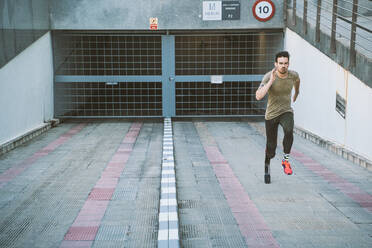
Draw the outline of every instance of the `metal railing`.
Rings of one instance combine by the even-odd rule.
[[[349,66],[353,68],[356,64],[356,52],[362,54],[368,58],[372,58],[372,2],[367,0],[294,0],[284,1],[284,7],[285,11],[284,16],[285,22],[290,25],[294,26],[298,25],[296,18],[302,18],[302,31],[304,35],[308,35],[308,27],[315,28],[315,41],[320,42],[321,32],[330,35],[330,53],[336,53],[336,42],[340,42],[350,49],[350,58]],[[288,12],[292,16],[288,17]]]

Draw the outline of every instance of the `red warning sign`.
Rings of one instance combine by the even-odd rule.
[[[158,28],[158,18],[150,18],[150,30],[157,30]]]
[[[253,14],[256,19],[260,21],[265,22],[269,20],[274,16],[275,12],[275,7],[274,3],[270,0],[257,0],[254,4],[252,10]]]

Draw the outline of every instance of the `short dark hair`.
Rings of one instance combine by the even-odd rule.
[[[290,56],[289,53],[286,51],[281,51],[279,52],[275,55],[275,62],[277,62],[279,57],[284,57],[288,58],[288,61]]]

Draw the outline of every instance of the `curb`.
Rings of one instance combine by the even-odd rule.
[[[368,160],[368,159],[353,152],[330,141],[325,140],[318,136],[308,131],[298,127],[294,127],[294,133],[326,149],[356,164],[365,168],[370,171],[372,171],[372,161]]]
[[[53,119],[43,124],[39,127],[24,134],[9,141],[5,143],[0,145],[0,156],[12,150],[21,145],[38,136],[52,128],[57,126],[60,122],[59,119]]]

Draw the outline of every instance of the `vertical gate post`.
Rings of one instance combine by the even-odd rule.
[[[287,20],[288,16],[287,10],[288,8],[287,0],[284,0],[283,3],[283,19],[285,26],[288,26]]]
[[[317,0],[317,8],[316,25],[316,42],[320,42],[320,25],[321,9],[322,2],[321,0]]]
[[[175,116],[175,37],[172,35],[162,35],[162,103],[163,117],[171,117]]]
[[[336,30],[337,18],[338,2],[337,0],[333,0],[332,18],[332,24],[331,35],[330,48],[330,52],[332,53],[336,53]]]
[[[295,25],[296,27],[296,0],[293,0],[293,4],[292,19],[292,25]]]
[[[355,41],[356,37],[356,30],[357,18],[358,4],[358,0],[353,0],[352,17],[351,31],[350,48],[350,58],[349,67],[355,67],[356,61]]]
[[[307,33],[307,19],[308,1],[306,0],[304,0],[303,18],[303,31],[306,36]]]

